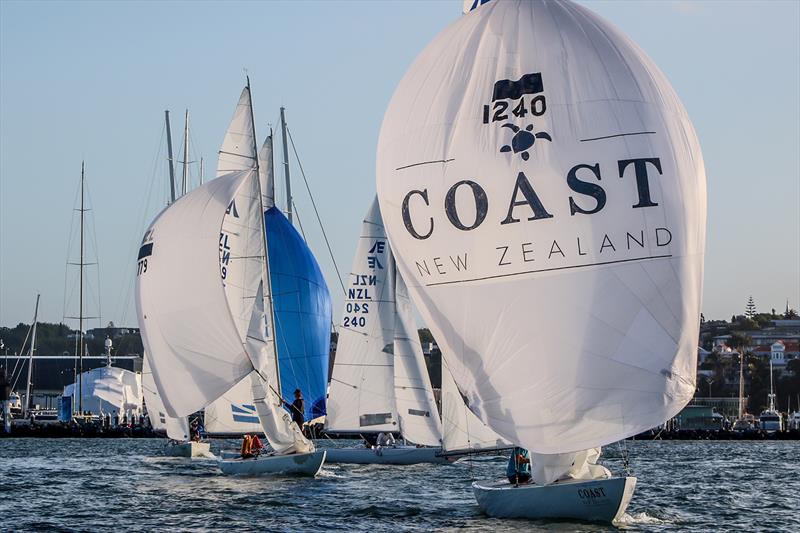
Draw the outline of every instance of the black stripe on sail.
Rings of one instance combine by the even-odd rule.
[[[149,256],[152,255],[153,246],[153,242],[141,246],[138,256],[137,261]]]
[[[543,92],[543,85],[541,73],[533,73],[522,76],[518,81],[506,80],[500,80],[495,83],[493,93],[492,101],[507,99],[515,100],[526,94],[534,94]]]

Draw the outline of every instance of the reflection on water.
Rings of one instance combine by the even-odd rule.
[[[504,458],[463,460],[453,466],[421,465],[402,467],[364,465],[326,465],[318,478],[223,477],[213,461],[162,457],[163,439],[4,439],[0,441],[0,530],[116,531],[249,530],[287,531],[320,530],[421,531],[467,529],[477,531],[601,531],[615,528],[566,522],[537,522],[489,519],[479,513],[470,486],[473,479],[503,477],[505,462]],[[628,443],[634,472],[639,478],[636,495],[618,528],[628,531],[684,531],[741,530],[800,531],[799,495],[800,486],[800,442],[665,441]],[[616,473],[622,469],[618,448],[609,446],[603,461]],[[216,441],[211,450],[236,447],[236,441]],[[347,444],[324,441],[322,446]]]

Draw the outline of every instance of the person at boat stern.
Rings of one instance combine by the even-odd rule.
[[[515,447],[513,450],[507,466],[507,475],[509,482],[513,484],[528,483],[531,479],[531,464],[528,450],[520,447]]]
[[[297,388],[294,392],[294,401],[290,404],[284,400],[284,403],[290,411],[293,423],[296,423],[302,432],[304,423],[304,402],[301,390]]]

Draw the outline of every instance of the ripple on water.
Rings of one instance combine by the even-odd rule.
[[[389,532],[408,531],[614,531],[614,527],[592,524],[489,519],[480,513],[470,487],[473,480],[502,477],[505,459],[487,457],[460,461],[454,465],[418,465],[411,467],[326,465],[318,479],[221,476],[214,460],[189,460],[162,456],[163,441],[156,439],[60,439],[56,440],[2,439],[0,447],[0,531],[147,531],[226,530],[313,531],[317,530]],[[797,509],[800,473],[799,442],[769,442],[659,441],[628,443],[634,473],[639,479],[633,502],[615,528],[627,531],[667,531],[752,530],[800,531]],[[622,471],[621,452],[615,447],[608,447],[604,462],[614,471]],[[218,453],[221,443],[214,442],[213,450]]]

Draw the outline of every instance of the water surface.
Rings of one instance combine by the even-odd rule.
[[[373,532],[473,530],[477,531],[614,531],[613,527],[591,524],[490,519],[480,514],[470,488],[472,479],[499,478],[504,474],[504,458],[463,460],[453,466],[423,465],[404,467],[361,465],[326,465],[318,479],[294,478],[227,477],[220,474],[213,460],[193,460],[163,457],[163,439],[0,439],[0,531],[261,531],[368,531]],[[633,474],[640,478],[634,498],[618,529],[629,531],[800,531],[800,441],[656,441],[627,443]],[[620,450],[614,446],[606,448],[603,462],[616,473],[622,472]],[[212,450],[235,447],[236,441],[215,441]],[[328,441],[323,446],[347,444]]]

